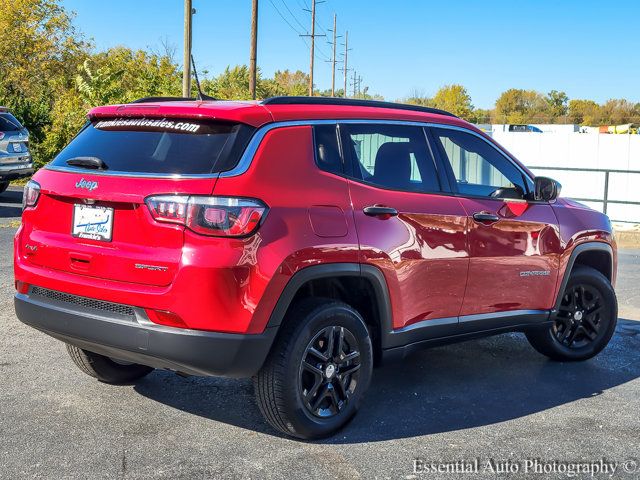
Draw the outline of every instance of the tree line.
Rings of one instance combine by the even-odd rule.
[[[415,94],[405,99],[406,103],[428,106],[446,110],[473,123],[514,124],[575,124],[586,126],[617,125],[631,123],[640,123],[640,103],[634,103],[624,99],[611,99],[602,104],[586,99],[570,99],[565,92],[553,90],[546,94],[532,90],[510,89],[502,93],[498,98],[493,109],[474,108],[470,95],[462,85],[453,84],[444,86],[432,97]]]
[[[97,105],[123,103],[147,96],[180,96],[182,70],[175,58],[175,48],[165,44],[156,50],[134,50],[122,46],[100,51],[73,24],[73,15],[56,0],[0,0],[0,32],[4,33],[0,46],[0,105],[8,106],[30,131],[32,152],[36,165],[40,166],[52,159],[70,140],[84,123],[87,111]],[[569,100],[564,92],[552,91],[545,95],[533,91],[512,89],[502,93],[492,110],[475,109],[467,90],[461,85],[443,86],[433,97],[415,94],[399,101],[445,109],[467,120],[478,123],[537,123],[620,124],[640,120],[640,104],[633,104],[625,100],[611,100],[601,105],[589,100]],[[207,94],[219,99],[249,99],[249,71],[246,65],[228,67],[218,75],[211,76],[207,71],[200,72],[202,86]],[[257,93],[259,98],[280,95],[307,95],[308,73],[283,69],[268,77],[258,72]],[[368,99],[384,99],[364,87],[358,97]],[[330,90],[316,90],[315,95],[330,96]],[[336,94],[341,97],[344,92],[340,89]]]

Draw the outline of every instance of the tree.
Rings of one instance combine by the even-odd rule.
[[[495,104],[494,119],[495,123],[521,124],[534,123],[543,123],[549,121],[548,103],[541,94],[533,90],[509,89],[501,94]]]
[[[92,70],[90,66],[90,62],[88,58],[83,64],[81,68],[81,72],[76,77],[76,87],[85,103],[91,106],[106,104],[122,99],[123,95],[123,91],[121,79],[124,73],[124,69],[112,70],[106,66]]]
[[[597,103],[591,100],[584,100],[576,99],[569,101],[568,110],[569,119],[574,124],[595,126],[599,125],[601,116],[600,107]]]
[[[90,46],[73,27],[71,15],[55,0],[0,0],[0,30],[3,36],[0,46],[0,104],[8,106],[30,130],[33,157],[36,162],[43,162],[40,146],[46,135],[45,131],[51,120],[50,112],[54,104],[73,84],[77,68],[87,56]]]
[[[281,95],[286,96],[304,96],[308,94],[308,89],[309,75],[299,70],[293,72],[288,70],[276,71],[274,75],[273,79],[267,81],[267,86],[266,87],[269,93],[269,96],[277,96]]]
[[[472,116],[471,122],[478,124],[486,124],[491,123],[491,119],[493,114],[493,110],[487,109],[474,109]]]
[[[427,96],[423,90],[419,89],[414,89],[408,97],[402,100],[399,100],[399,102],[409,104],[416,105],[420,106],[433,107],[433,103],[431,98]]]
[[[562,117],[566,117],[568,112],[568,103],[569,99],[565,92],[562,91],[552,90],[547,95],[546,99],[548,106],[551,119],[558,119]]]
[[[609,125],[616,125],[630,123],[637,119],[637,112],[634,104],[624,99],[609,99],[602,105],[600,109],[602,116],[601,121],[602,121]]]
[[[471,119],[474,107],[471,102],[471,98],[466,89],[461,85],[453,84],[441,87],[436,93],[432,100],[430,106],[453,113],[455,115],[467,120]]]

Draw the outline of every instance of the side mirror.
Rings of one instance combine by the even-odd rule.
[[[534,181],[535,185],[534,199],[538,201],[544,201],[551,202],[557,199],[560,193],[561,189],[561,184],[555,180],[547,177],[537,176]]]

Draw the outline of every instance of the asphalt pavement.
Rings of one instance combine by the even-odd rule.
[[[615,464],[615,474],[597,474],[595,478],[640,478],[640,362],[640,298],[640,251],[621,251],[618,288],[621,318],[610,346],[597,358],[581,363],[553,363],[534,351],[521,334],[511,334],[422,351],[405,361],[377,369],[360,414],[336,437],[318,442],[302,442],[278,436],[263,420],[254,401],[250,380],[184,377],[157,370],[135,385],[108,386],[81,373],[68,358],[63,344],[21,324],[14,316],[11,244],[20,212],[19,191],[0,196],[0,319],[0,478],[8,478],[284,478],[569,478],[567,472],[577,463]],[[426,474],[431,461],[454,473]],[[474,469],[477,461],[478,474],[459,473],[463,468]],[[574,478],[590,478],[588,473]],[[496,473],[500,468],[511,473]]]

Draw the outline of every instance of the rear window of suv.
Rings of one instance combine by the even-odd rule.
[[[93,157],[101,160],[108,171],[134,173],[169,174],[189,175],[215,173],[232,169],[238,162],[254,130],[247,125],[193,120],[137,118],[119,118],[117,119],[99,119],[88,124],[49,165],[56,167],[69,167],[68,160],[86,157]]]
[[[19,121],[10,113],[2,112],[0,115],[0,131],[3,132],[19,131],[23,128]]]

